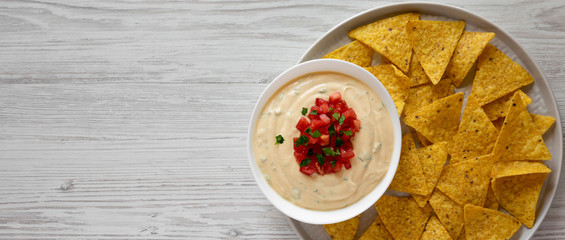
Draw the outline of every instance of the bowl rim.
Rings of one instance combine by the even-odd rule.
[[[257,101],[252,113],[248,128],[248,139],[247,144],[249,164],[256,182],[259,187],[268,200],[280,211],[292,218],[302,222],[313,224],[329,224],[344,221],[360,214],[373,205],[385,192],[392,181],[397,169],[400,156],[402,132],[400,121],[396,108],[390,95],[386,89],[378,79],[372,74],[366,70],[352,63],[340,60],[332,59],[317,59],[298,64],[288,69],[276,77],[263,91]],[[376,92],[381,98],[388,112],[392,122],[394,135],[394,142],[392,155],[388,170],[383,178],[371,192],[356,202],[346,207],[334,210],[324,211],[307,209],[298,206],[285,199],[272,189],[263,176],[256,162],[254,155],[253,141],[257,119],[261,110],[274,93],[287,83],[301,76],[315,72],[335,72],[347,75],[357,79],[364,83]]]

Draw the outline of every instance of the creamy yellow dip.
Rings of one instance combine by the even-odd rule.
[[[260,170],[268,183],[279,195],[300,207],[316,210],[332,210],[342,208],[357,202],[373,190],[387,173],[392,154],[394,143],[394,136],[392,120],[379,95],[362,82],[349,76],[332,72],[317,72],[300,77],[290,82],[277,91],[265,105],[257,122],[253,140],[254,155]],[[315,173],[310,176],[304,174],[299,171],[299,166],[293,154],[293,138],[299,136],[299,132],[295,127],[301,115],[302,107],[309,108],[315,104],[315,98],[329,99],[329,93],[339,91],[349,107],[354,109],[361,124],[361,128],[352,140],[355,156],[351,161],[352,167],[347,171],[344,167],[339,173],[327,174],[322,176]],[[285,140],[283,144],[275,145],[275,136],[281,134]]]

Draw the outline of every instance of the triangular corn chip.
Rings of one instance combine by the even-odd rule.
[[[443,76],[453,78],[453,84],[458,87],[459,87],[462,82],[473,65],[481,53],[488,43],[495,35],[494,33],[486,32],[470,32],[464,31],[457,45]]]
[[[356,40],[337,49],[327,54],[322,58],[329,58],[342,60],[347,61],[353,63],[362,67],[368,67],[371,65],[373,52],[372,48],[368,46],[357,40]]]
[[[548,150],[539,131],[536,127],[519,94],[515,93],[514,97],[512,98],[508,113],[504,122],[493,151],[498,159],[505,161],[518,160],[547,160],[551,159],[551,155]]]
[[[410,91],[407,99],[406,100],[403,112],[403,116],[410,116],[419,109],[437,100],[445,97],[451,95],[450,88],[451,79],[442,79],[438,84],[434,85],[430,83],[428,84],[424,84],[410,88]]]
[[[468,204],[464,206],[465,228],[466,240],[504,239],[508,239],[520,228],[521,224],[517,219],[511,216],[495,210],[489,209]]]
[[[473,99],[480,107],[502,97],[524,86],[531,84],[534,80],[530,74],[516,62],[514,62],[507,56],[498,49],[489,43],[481,55],[478,57],[477,70],[469,99]]]
[[[537,161],[499,161],[493,165],[490,176],[492,178],[498,178],[512,176],[522,175],[536,173],[549,173],[552,171],[544,163]]]
[[[342,222],[341,222],[333,224],[328,224],[324,225],[324,227],[330,236],[333,240],[353,240],[355,237],[356,233],[359,223],[359,216],[358,216]]]
[[[546,116],[534,114],[530,114],[535,125],[541,135],[543,135],[555,122],[555,118],[554,118],[550,116]]]
[[[464,223],[464,217],[463,206],[458,204],[446,195],[437,189],[433,191],[433,192],[429,200],[430,204],[444,227],[448,232],[453,239],[457,239],[460,235],[463,229]]]
[[[376,220],[372,223],[368,229],[367,229],[359,240],[372,240],[376,239],[383,240],[395,240],[392,236],[388,231],[385,226],[380,216],[377,216]]]
[[[499,206],[499,203],[492,189],[492,185],[490,183],[489,186],[485,203],[484,207],[487,208],[495,210],[498,210]]]
[[[386,227],[395,240],[400,240],[419,239],[423,231],[431,212],[419,207],[412,197],[397,197],[385,195],[379,199],[375,205],[380,216]]]
[[[405,27],[407,22],[419,19],[420,15],[419,13],[408,13],[388,18],[366,25],[357,28],[349,32],[347,36],[358,40],[373,48],[376,51],[387,58],[395,65],[404,72],[408,71],[412,53],[412,45],[407,36]]]
[[[432,216],[429,220],[420,239],[421,240],[452,240],[452,238],[446,230],[442,225],[439,220],[436,216]]]
[[[429,146],[423,147],[418,149],[418,153],[420,161],[426,181],[426,189],[428,193],[424,195],[413,194],[414,198],[420,207],[424,207],[426,204],[440,176],[448,156],[447,146],[447,142],[441,142]]]
[[[451,163],[454,163],[471,159],[474,157],[485,155],[490,153],[494,147],[499,131],[497,130],[484,112],[482,108],[478,107],[474,107],[471,105],[467,105],[464,111],[458,131],[451,143],[450,154],[451,152]]]
[[[475,159],[448,165],[444,167],[442,174],[436,186],[437,188],[459,204],[464,205],[470,203],[479,206],[484,206],[490,179],[490,174],[493,163],[493,156],[491,153],[490,155],[482,156]]]
[[[415,20],[406,24],[407,31],[409,38],[412,42],[414,51],[422,67],[433,84],[437,84],[443,75],[460,38],[465,27],[465,22],[463,21],[456,22],[438,21],[433,21]]]
[[[413,138],[409,133],[402,138],[401,156],[398,165],[397,171],[389,187],[392,190],[405,192],[423,195],[427,193],[426,188],[426,181],[415,145]]]
[[[410,90],[410,83],[408,77],[397,68],[393,65],[389,64],[387,65],[378,65],[366,68],[365,69],[372,73],[384,86],[387,90],[391,96],[396,107],[399,115],[401,115],[407,98]]]
[[[404,118],[405,124],[415,129],[430,141],[434,143],[445,141],[449,141],[457,132],[464,94],[462,93],[457,93],[447,97],[437,100],[432,103],[425,106],[415,112],[411,116],[407,116]]]
[[[518,90],[516,91],[506,95],[483,106],[483,108],[486,114],[491,121],[493,121],[501,117],[505,117],[507,113],[506,111],[507,111],[511,103],[511,100],[515,92],[518,92],[522,98],[526,106],[530,104],[533,100],[522,91]]]
[[[517,218],[529,228],[533,227],[535,220],[535,216],[536,208],[541,189],[544,183],[547,173],[536,173],[534,174],[529,174],[498,178],[492,179],[492,185],[494,194],[502,207],[512,215]]]

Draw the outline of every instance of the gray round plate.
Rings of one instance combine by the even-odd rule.
[[[415,11],[420,12],[423,20],[466,20],[466,31],[473,31],[494,32],[497,36],[490,42],[527,70],[535,80],[533,84],[522,90],[534,100],[528,107],[529,112],[555,117],[556,121],[555,125],[544,135],[545,142],[554,159],[544,162],[553,171],[548,176],[542,189],[538,204],[536,221],[534,227],[530,229],[522,226],[512,239],[529,239],[535,232],[540,225],[550,207],[556,191],[561,169],[562,151],[562,129],[557,104],[549,85],[539,68],[528,53],[521,47],[513,37],[493,23],[469,11],[456,7],[443,4],[431,3],[399,3],[376,8],[363,12],[344,21],[329,31],[310,47],[302,57],[299,62],[320,58],[333,50],[350,42],[347,33],[355,28],[375,21],[407,12]],[[290,218],[289,222],[301,238],[305,240],[316,239],[331,239],[322,226],[303,223]],[[364,232],[375,218],[377,214],[375,208],[369,208],[361,217],[357,238]],[[465,92],[466,96],[470,93],[471,81],[466,80],[456,91]],[[380,58],[376,55],[374,63],[378,63]]]

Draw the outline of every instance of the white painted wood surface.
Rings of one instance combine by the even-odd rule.
[[[311,44],[336,24],[362,11],[393,2],[363,1],[332,2],[328,1],[226,1],[222,2],[166,1],[39,1],[0,1],[0,239],[297,239],[284,215],[274,208],[261,193],[250,174],[246,149],[246,135],[250,114],[260,93],[274,77],[295,63]],[[565,2],[528,0],[496,2],[488,0],[468,1],[442,1],[465,8],[494,22],[515,37],[536,60],[553,88],[561,112],[565,112]],[[565,184],[562,179],[552,207],[534,239],[565,239]]]

